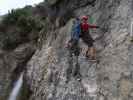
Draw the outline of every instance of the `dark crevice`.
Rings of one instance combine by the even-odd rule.
[[[12,86],[13,86],[15,82],[18,78],[19,75],[20,77],[21,71],[22,73],[25,69],[26,71],[26,65],[29,60],[30,60],[33,55],[34,55],[35,51],[31,51],[33,52],[29,52],[32,54],[27,54],[29,55],[24,58],[23,57],[23,61],[19,63],[18,64],[16,67],[17,68],[13,70],[15,71],[11,72],[13,73],[11,77],[12,81],[11,84],[12,82]]]
[[[47,10],[49,17],[50,21],[53,23],[55,23],[56,18],[58,17],[59,19],[59,27],[63,27],[62,26],[66,25],[67,21],[74,17],[75,17],[74,12],[74,10],[80,8],[90,5],[94,6],[96,1],[97,0],[93,0],[89,1],[91,0],[84,2],[86,3],[79,2],[81,1],[76,0],[72,1],[74,2],[74,4],[70,4],[70,0],[65,0],[61,1],[63,0],[58,0],[54,5],[50,6],[48,6],[48,12]]]
[[[75,9],[82,8],[88,6],[88,5],[95,6],[95,4],[96,0],[91,0],[93,1],[87,1],[87,3],[80,5],[80,3],[76,4],[79,6],[72,8]]]

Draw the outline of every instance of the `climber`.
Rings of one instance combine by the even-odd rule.
[[[71,35],[70,39],[66,44],[66,48],[67,48],[69,52],[68,59],[68,63],[69,65],[66,72],[67,72],[67,78],[66,82],[68,82],[71,77],[72,74],[79,82],[81,80],[80,67],[79,63],[78,62],[78,57],[80,53],[79,42],[81,30],[79,29],[81,29],[80,26],[80,20],[77,16],[76,18],[74,18],[72,25],[72,27],[70,35]],[[75,61],[73,58],[73,53],[74,55]],[[73,66],[73,63],[75,63],[75,66]]]
[[[80,25],[80,20],[77,16],[73,22],[71,33],[71,37],[69,41],[66,43],[66,47],[70,49],[68,50],[72,51],[70,52],[75,54],[75,56],[79,56],[79,52],[80,53],[78,44],[80,36],[81,31],[80,28],[81,30]]]
[[[92,28],[99,28],[99,26],[91,25],[88,23],[88,17],[86,16],[82,16],[81,21],[82,21],[80,25],[82,26],[80,26],[81,28],[81,35],[80,36],[84,43],[86,43],[88,46],[88,50],[86,52],[86,57],[90,59],[91,60],[96,60],[96,50],[93,44],[94,42],[94,40],[91,36],[89,32],[89,29]]]

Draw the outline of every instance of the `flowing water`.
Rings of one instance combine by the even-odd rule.
[[[20,91],[23,84],[23,74],[22,72],[19,78],[16,82],[14,86],[13,90],[12,90],[8,100],[17,100],[17,96],[18,96]]]

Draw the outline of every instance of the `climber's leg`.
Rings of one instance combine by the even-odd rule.
[[[74,65],[73,75],[74,77],[79,73],[80,69],[78,61],[78,56],[75,56],[75,67]]]
[[[78,63],[76,63],[75,67],[74,76],[79,82],[81,79],[80,68],[80,64]]]
[[[93,47],[93,42],[91,40],[88,44],[88,50],[86,52],[86,57],[90,59],[91,60],[95,60],[96,58],[96,51],[94,45]]]
[[[96,51],[95,47],[91,47],[90,50],[91,58],[92,60],[96,60]]]
[[[90,48],[89,46],[86,52],[85,56],[89,58],[91,54],[90,53]]]
[[[91,60],[93,56],[94,58],[95,49],[94,51],[93,45],[94,41],[90,34],[88,33],[90,32],[86,33],[88,32],[84,33],[83,33],[82,37],[81,37],[84,43],[86,43],[88,47],[88,50],[86,52],[86,57],[90,59],[91,57]]]
[[[74,61],[75,63],[73,71],[73,77],[75,77],[79,82],[81,80],[80,67],[80,65],[78,61],[78,56],[75,56],[75,60]]]
[[[72,75],[73,63],[73,57],[72,52],[73,51],[69,50],[68,61],[68,68],[66,70],[66,81],[67,83],[70,79]]]

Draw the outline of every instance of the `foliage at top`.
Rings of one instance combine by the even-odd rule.
[[[27,17],[32,15],[31,8],[32,7],[28,6],[22,9],[14,9],[16,10],[12,9],[13,10],[9,11],[7,15],[5,15],[5,17],[3,19],[2,23],[6,25],[9,25],[16,24],[21,16]]]
[[[8,13],[8,14],[4,16],[0,24],[0,48],[9,50],[10,49],[14,49],[18,45],[25,42],[29,41],[33,41],[30,39],[37,39],[39,31],[40,31],[42,27],[41,22],[39,17],[34,16],[32,10],[33,12],[33,8],[30,6],[26,6],[25,8],[12,10],[9,12]]]

